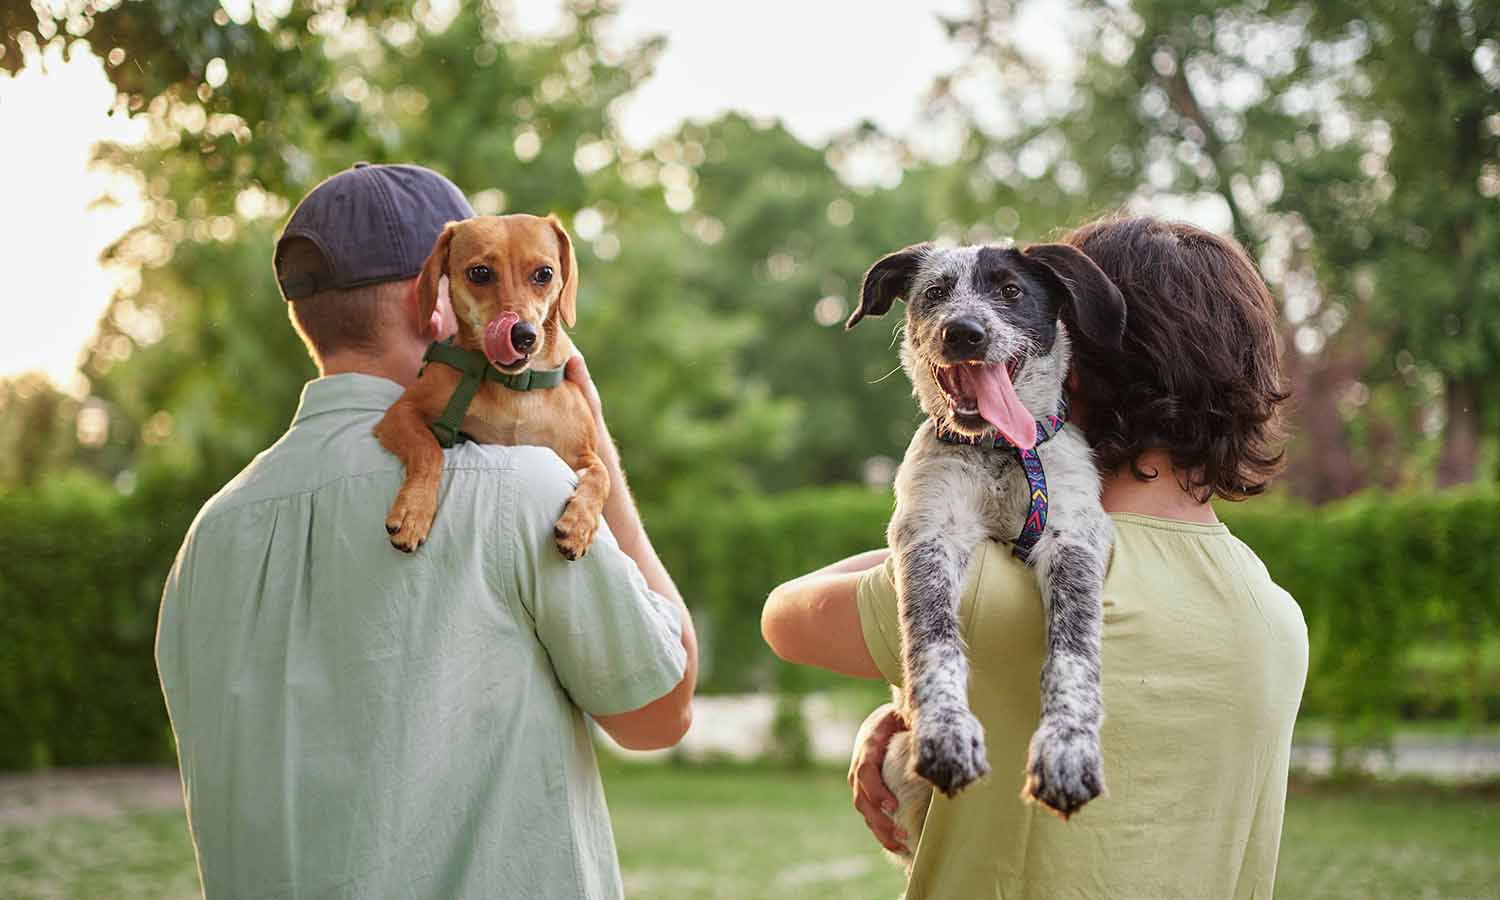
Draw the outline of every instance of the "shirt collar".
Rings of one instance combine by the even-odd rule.
[[[315,416],[330,412],[357,411],[385,411],[403,394],[404,388],[399,384],[386,378],[358,373],[342,373],[316,379],[305,384],[294,420],[294,424]]]

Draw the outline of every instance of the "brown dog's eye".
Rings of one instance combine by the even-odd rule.
[[[1002,296],[1008,300],[1015,300],[1021,295],[1021,291],[1019,287],[1012,284],[1004,286],[1001,291]]]
[[[466,273],[471,283],[478,285],[487,284],[493,279],[493,271],[487,266],[481,265],[477,265],[469,268]]]
[[[939,301],[945,298],[947,294],[947,288],[941,284],[935,284],[924,290],[924,296],[930,301]]]
[[[553,279],[553,271],[551,267],[543,266],[532,273],[531,280],[538,285],[547,285]]]

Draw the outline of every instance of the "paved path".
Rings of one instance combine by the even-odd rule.
[[[1419,777],[1460,781],[1471,781],[1500,776],[1500,738],[1456,738],[1448,740],[1422,736],[1403,736],[1397,735],[1391,753],[1367,753],[1356,761],[1359,768],[1378,776]],[[1314,774],[1326,774],[1332,767],[1331,747],[1325,743],[1308,743],[1293,746],[1292,767]]]
[[[56,817],[109,818],[130,810],[181,808],[180,781],[171,767],[103,767],[0,775],[0,828],[35,826]],[[707,696],[695,700],[695,723],[679,749],[646,754],[614,749],[620,756],[649,759],[675,752],[689,759],[728,758],[750,761],[769,748],[776,700],[771,695]],[[1397,736],[1392,754],[1369,754],[1361,763],[1372,774],[1459,780],[1500,777],[1500,737],[1446,739],[1424,736]],[[804,711],[809,723],[813,755],[821,761],[838,766],[846,764],[858,721],[822,696],[807,697]],[[1294,746],[1293,766],[1312,774],[1325,774],[1331,766],[1331,753],[1327,745],[1314,742]]]
[[[748,761],[761,756],[771,745],[771,732],[776,704],[772,694],[697,697],[693,725],[678,750],[641,753],[611,747],[621,756],[640,759],[664,757],[674,752],[689,759],[729,758]],[[1474,738],[1397,735],[1391,755],[1371,753],[1359,760],[1360,767],[1379,776],[1405,776],[1467,781],[1500,776],[1500,735]],[[848,710],[834,706],[826,696],[814,694],[805,699],[804,711],[814,758],[830,764],[846,765],[859,722]],[[1328,743],[1317,740],[1299,743],[1293,750],[1293,767],[1313,775],[1325,775],[1331,770],[1332,754]]]
[[[169,767],[101,767],[84,769],[62,769],[39,773],[0,774],[0,828],[36,825],[55,817],[109,818],[127,811],[181,807],[181,784],[176,769]]]

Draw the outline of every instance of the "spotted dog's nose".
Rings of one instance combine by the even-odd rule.
[[[515,349],[523,353],[529,352],[536,342],[538,333],[534,325],[523,321],[517,323],[512,327],[510,335],[511,342]]]
[[[981,324],[975,320],[967,318],[956,318],[943,325],[941,336],[946,354],[953,362],[976,358],[983,355],[987,345],[987,336]]]

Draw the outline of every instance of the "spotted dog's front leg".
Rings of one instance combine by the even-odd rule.
[[[958,618],[959,591],[979,535],[897,519],[892,526],[892,542],[897,554],[897,584],[902,635],[906,712],[913,734],[912,770],[950,797],[989,772],[982,725],[970,710],[967,698],[969,666]]]
[[[1094,528],[1089,540],[1073,542],[1060,538],[1038,547],[1037,567],[1042,581],[1047,631],[1047,652],[1041,675],[1041,721],[1031,740],[1022,798],[1040,802],[1066,819],[1105,789],[1099,734],[1103,714],[1100,675],[1102,616],[1102,587],[1109,544],[1107,523]],[[1104,528],[1102,540],[1098,536],[1099,527]]]

